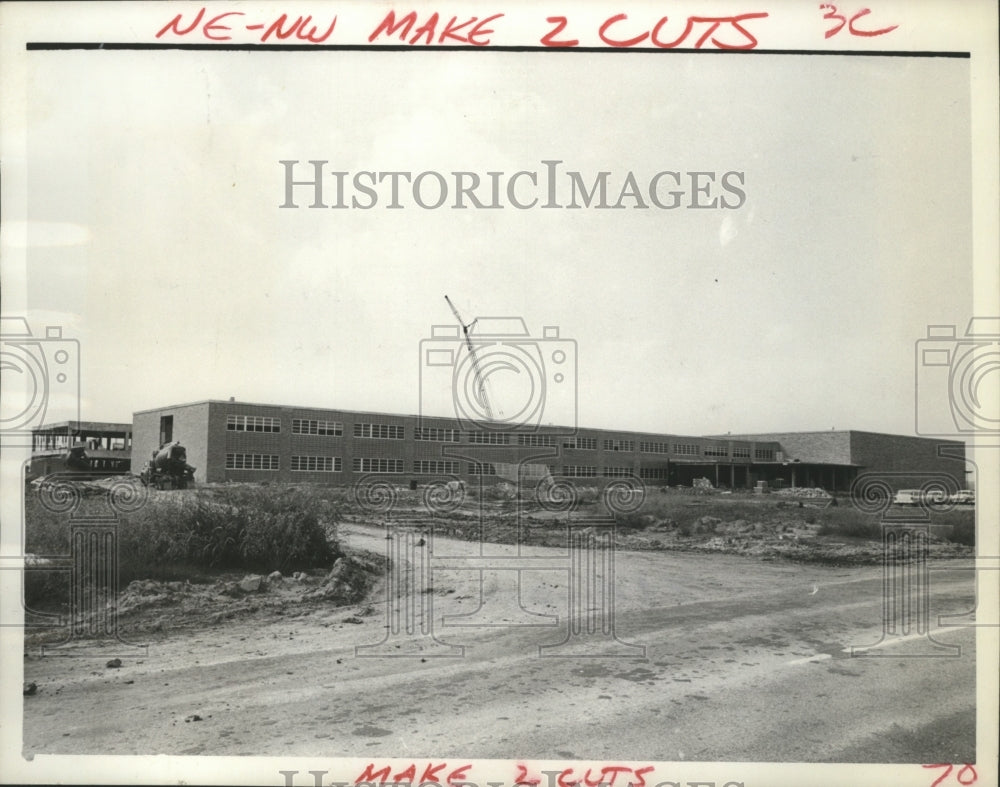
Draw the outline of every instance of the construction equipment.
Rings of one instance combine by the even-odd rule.
[[[140,474],[140,481],[147,486],[154,486],[159,490],[176,489],[185,489],[194,482],[195,468],[186,463],[186,450],[178,441],[163,444],[158,451],[153,451],[147,467]]]
[[[458,311],[446,294],[445,299],[462,329],[466,345],[472,361],[475,378],[475,384],[478,395],[478,403],[482,405],[483,410],[490,421],[495,419],[494,411],[491,405],[487,391],[486,379],[482,376],[474,346],[469,336],[469,329],[476,324],[477,319],[468,324],[464,323]]]
[[[80,473],[89,477],[100,477],[126,474],[129,470],[130,459],[127,452],[88,448],[85,443],[77,443],[68,448],[47,450],[34,452],[25,471],[24,481],[29,482],[56,473],[63,474],[68,472]]]

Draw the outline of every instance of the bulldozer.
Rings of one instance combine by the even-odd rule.
[[[186,450],[177,440],[163,445],[157,450],[153,452],[147,466],[140,474],[140,480],[146,486],[153,486],[160,490],[185,489],[194,483],[195,468],[186,463]]]

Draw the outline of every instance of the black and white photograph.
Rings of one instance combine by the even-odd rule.
[[[997,10],[989,3],[633,3],[207,2],[0,4],[0,226],[2,297],[0,420],[0,782],[627,787],[893,784],[931,787],[996,783],[1000,574],[1000,289]]]

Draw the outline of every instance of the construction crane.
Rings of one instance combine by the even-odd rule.
[[[445,299],[462,329],[467,347],[471,358],[475,379],[475,384],[479,400],[489,420],[493,421],[495,417],[487,393],[486,379],[481,374],[474,347],[469,336],[469,329],[477,322],[478,318],[467,324],[463,321],[458,311],[448,296],[444,295]]]

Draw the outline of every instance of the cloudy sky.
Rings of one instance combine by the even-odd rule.
[[[847,428],[913,433],[914,345],[929,323],[965,323],[972,305],[969,61],[961,59],[603,54],[126,52],[29,52],[28,115],[28,307],[37,325],[59,322],[82,343],[82,418],[127,421],[134,410],[207,398],[412,413],[448,385],[421,381],[421,344],[435,325],[454,321],[442,296],[449,294],[464,316],[521,316],[533,337],[550,325],[575,342],[579,424],[684,434]],[[338,210],[284,209],[283,160],[326,160],[330,171],[539,171],[551,159],[591,180],[602,170],[619,187],[630,170],[642,185],[662,170],[742,171],[746,202],[737,210],[489,210],[421,209],[408,198],[405,209]]]

